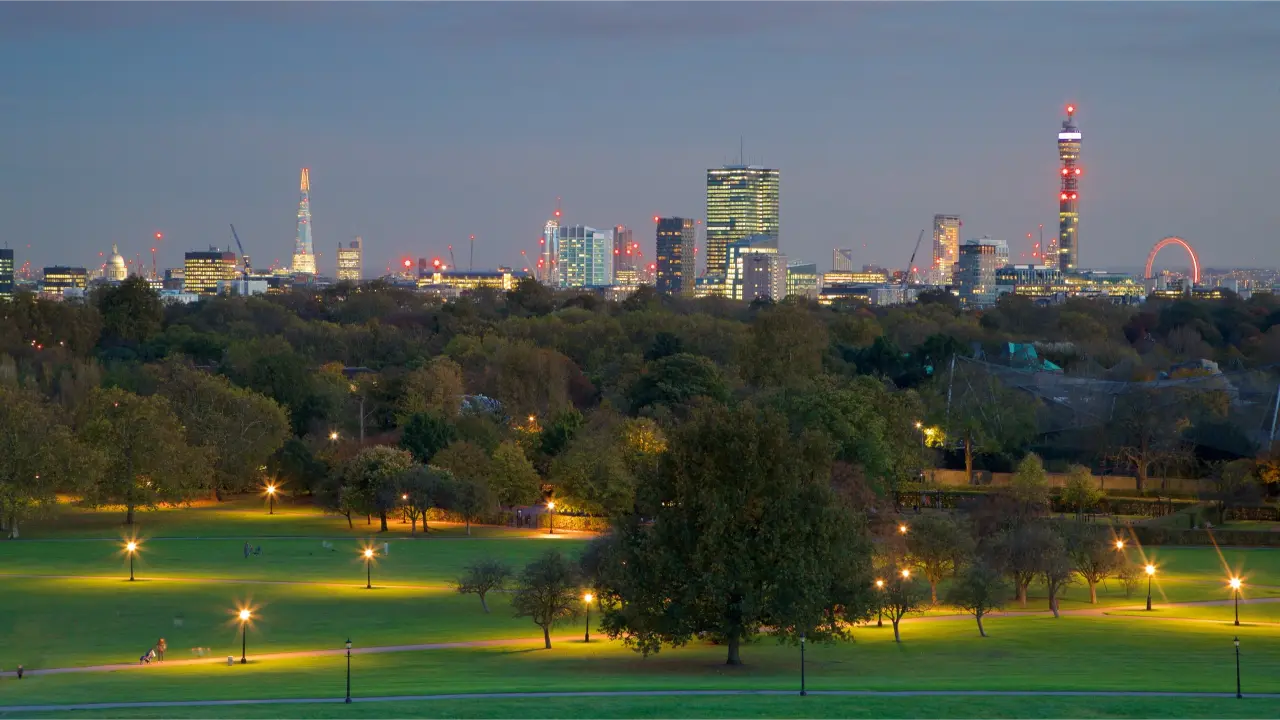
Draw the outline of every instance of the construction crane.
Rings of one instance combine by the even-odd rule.
[[[904,279],[902,284],[902,288],[905,289],[909,283],[914,267],[915,259],[921,242],[926,231],[922,229],[919,235],[914,249],[904,275]]]
[[[246,280],[249,273],[249,259],[237,234],[233,224],[230,225],[232,235],[240,252],[242,268],[242,279]]]
[[[450,256],[450,263],[449,267],[456,270],[456,261],[454,257],[453,246],[448,244],[448,249]]]

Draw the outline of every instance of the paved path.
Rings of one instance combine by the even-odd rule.
[[[473,693],[426,695],[354,697],[353,703],[446,701],[455,700],[546,699],[555,698],[766,696],[798,696],[797,690],[666,690],[547,692]],[[1175,698],[1235,699],[1234,693],[1113,691],[998,691],[976,690],[911,690],[889,691],[857,690],[809,690],[811,696],[894,697],[1036,697],[1051,696],[1074,697]],[[125,709],[218,706],[343,703],[343,697],[325,698],[281,698],[277,699],[133,702],[46,705],[0,706],[0,713]],[[1280,699],[1280,693],[1248,693],[1243,696],[1250,699]]]

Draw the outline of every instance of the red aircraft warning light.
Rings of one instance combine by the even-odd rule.
[[[1076,109],[1076,108],[1073,104],[1069,104],[1066,108],[1068,115],[1073,115]]]

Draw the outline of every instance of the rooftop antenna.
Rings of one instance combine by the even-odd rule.
[[[746,165],[745,156],[745,152],[744,148],[745,144],[744,137],[740,135],[740,142],[739,165]]]

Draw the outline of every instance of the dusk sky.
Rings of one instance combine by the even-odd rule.
[[[1279,266],[1280,3],[576,3],[61,3],[0,3],[0,245],[16,249],[18,262],[96,266],[113,242],[148,265],[152,233],[161,230],[160,267],[180,266],[183,251],[231,244],[228,223],[234,223],[256,267],[288,260],[293,248],[299,168],[311,167],[313,230],[321,273],[333,275],[335,244],[364,236],[366,275],[378,275],[397,258],[443,256],[451,242],[465,265],[467,236],[476,235],[476,266],[519,265],[561,196],[565,222],[604,228],[626,223],[652,258],[654,214],[703,217],[706,169],[735,160],[743,136],[748,161],[781,170],[781,251],[829,269],[832,247],[856,247],[856,261],[902,267],[935,212],[960,214],[966,239],[986,235],[1009,240],[1016,258],[1040,223],[1051,236],[1057,224],[1056,136],[1068,102],[1077,103],[1082,150],[1080,266],[1140,267],[1152,243],[1168,234],[1186,237],[1209,266]],[[1169,249],[1168,266],[1187,264]]]

